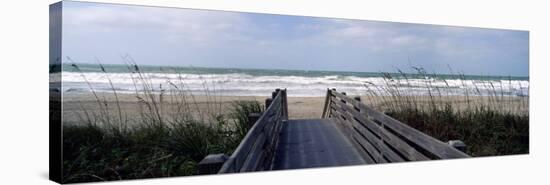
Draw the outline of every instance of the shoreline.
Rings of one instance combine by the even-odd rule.
[[[188,96],[187,101],[192,108],[198,112],[206,112],[227,114],[232,109],[231,104],[235,101],[258,101],[263,108],[265,105],[265,99],[271,96]],[[99,111],[99,105],[95,98],[92,94],[63,94],[63,117],[64,123],[75,123],[82,122],[82,118],[78,117],[84,114],[83,108],[90,112]],[[289,119],[312,119],[321,117],[326,97],[299,97],[287,96]],[[422,107],[428,105],[431,100],[429,96],[405,96],[394,99],[390,96],[371,97],[369,96],[360,96],[363,103],[376,109],[381,109],[396,102],[398,104],[407,99],[413,99]],[[443,96],[441,97],[434,97],[436,102],[442,103],[448,102],[452,104],[454,108],[464,109],[469,105],[482,104],[486,104],[490,105],[491,97],[477,96],[472,96],[468,97],[462,96]],[[129,117],[139,116],[140,108],[140,104],[138,99],[135,94],[117,94],[119,104],[123,112]],[[521,111],[528,112],[529,102],[529,97],[504,97],[504,100],[498,100],[505,105],[491,105],[503,109],[521,112]],[[98,93],[99,98],[107,102],[109,107],[109,111],[115,116],[118,112],[116,103],[116,98],[113,93]],[[171,103],[176,96],[172,95],[163,95],[163,109],[169,114],[175,107],[175,103]],[[523,102],[522,108],[527,110],[520,110],[516,105]],[[512,104],[515,106],[505,107]],[[156,98],[160,97],[156,94]]]

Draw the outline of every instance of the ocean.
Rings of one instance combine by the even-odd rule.
[[[508,96],[529,96],[529,77],[499,76],[451,75],[421,75],[417,73],[404,75],[397,73],[359,72],[325,71],[249,69],[224,68],[184,67],[152,66],[139,66],[141,72],[150,82],[155,92],[167,91],[173,88],[172,84],[177,84],[180,89],[184,89],[196,95],[213,94],[223,96],[269,96],[275,88],[286,88],[289,96],[302,97],[325,96],[327,88],[335,88],[339,91],[346,92],[351,95],[364,95],[373,91],[382,94],[389,94],[388,86],[396,87],[410,95],[428,95],[428,93],[438,92],[445,96],[462,95],[467,91],[470,96],[484,96],[492,94]],[[89,83],[96,92],[113,92],[113,88],[120,93],[133,93],[141,91],[143,87],[134,83],[138,74],[133,74],[127,65],[104,65],[105,72],[103,72],[98,64],[77,64],[79,70],[69,64],[62,64],[62,92],[67,93],[83,93],[90,92]],[[109,82],[109,78],[113,84],[112,88]]]

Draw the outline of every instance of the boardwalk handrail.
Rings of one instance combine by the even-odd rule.
[[[265,111],[254,124],[243,139],[237,148],[229,158],[223,165],[218,173],[229,173],[255,171],[270,170],[276,148],[279,133],[281,129],[282,122],[288,119],[286,89],[276,89],[272,96],[272,100]]]
[[[323,112],[323,118],[333,118],[340,125],[356,146],[362,149],[365,160],[371,163],[379,163],[439,159],[462,158],[470,157],[468,155],[452,147],[405,124],[367,106],[357,100],[338,92],[334,89],[327,89],[327,95],[325,105]]]

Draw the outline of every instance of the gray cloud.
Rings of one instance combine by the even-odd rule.
[[[440,72],[448,72],[448,64],[458,71],[470,74],[528,75],[528,32],[442,26],[334,19],[295,17],[230,12],[99,4],[68,2],[64,16],[64,53],[74,58],[88,61],[96,57],[102,58],[108,63],[120,63],[119,55],[130,54],[143,64],[186,65],[221,67],[277,68],[322,70],[389,71],[395,67],[406,69],[411,65],[422,66],[431,71]]]

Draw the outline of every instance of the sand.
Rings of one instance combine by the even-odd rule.
[[[195,109],[200,109],[204,113],[216,113],[218,112],[227,113],[231,110],[233,101],[240,101],[255,100],[261,103],[261,106],[265,106],[265,100],[269,96],[219,96],[215,97],[199,96],[194,96],[194,98],[188,98],[189,106]],[[90,94],[69,94],[63,96],[63,118],[64,122],[82,122],[85,116],[84,109],[90,112],[98,112],[100,107],[94,96]],[[322,114],[325,97],[288,97],[289,119],[303,119],[320,118]],[[140,103],[134,94],[119,94],[118,97],[120,106],[125,115],[129,117],[136,117],[140,115]],[[113,94],[99,94],[100,99],[107,99],[109,112],[114,115],[118,115],[118,106],[115,102],[115,98]],[[164,100],[163,109],[167,112],[174,112],[168,109],[175,109],[176,105],[170,102],[170,97],[165,95]]]
[[[225,114],[232,110],[232,102],[240,100],[254,100],[259,101],[263,107],[267,96],[218,96],[214,97],[202,96],[194,96],[194,98],[189,97],[188,100],[190,107],[195,110],[194,115],[204,115],[212,113],[221,113]],[[98,103],[92,94],[65,94],[63,97],[63,119],[64,123],[81,123],[85,117],[85,109],[88,112],[99,112],[99,107]],[[288,101],[289,119],[310,119],[321,118],[325,101],[325,97],[295,97],[289,96]],[[139,117],[141,111],[139,101],[134,94],[119,94],[118,97],[120,106],[125,116],[131,119]],[[461,109],[467,108],[468,104],[472,105],[490,101],[488,97],[471,97],[467,98],[462,96],[449,96],[437,101],[448,101],[452,103],[454,107]],[[493,106],[508,110],[528,112],[528,97],[513,97],[505,99],[504,104]],[[115,96],[111,93],[101,93],[97,95],[102,99],[105,99],[108,103],[109,112],[116,118],[118,117],[118,107],[115,101]],[[391,102],[389,98],[384,102],[382,98],[373,99],[363,95],[362,102],[377,109],[383,109],[384,106],[388,106],[387,102]],[[173,97],[169,96],[163,96],[164,102],[162,108],[163,112],[168,116],[172,116],[177,108],[176,104],[170,103]],[[421,96],[423,97],[412,97],[422,104],[424,108],[430,101],[429,97]],[[523,110],[514,110],[519,107]]]

